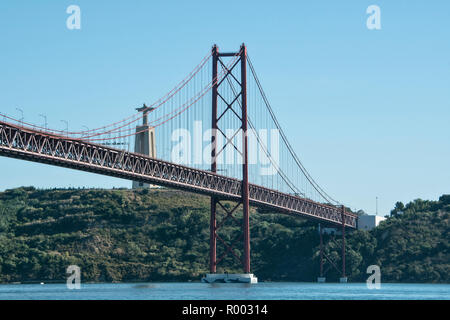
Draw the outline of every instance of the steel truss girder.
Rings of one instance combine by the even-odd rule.
[[[0,156],[4,156],[102,174],[140,182],[165,186],[217,197],[221,199],[240,201],[242,181],[205,170],[196,169],[153,158],[100,145],[55,135],[48,135],[42,132],[20,127],[0,121]],[[270,208],[283,213],[306,218],[314,219],[336,226],[342,226],[342,214],[340,208],[320,203],[307,199],[249,183],[249,200],[251,205],[264,208]],[[356,228],[356,216],[347,212],[345,216],[345,227]]]

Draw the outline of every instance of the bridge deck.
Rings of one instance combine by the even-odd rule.
[[[207,171],[196,169],[149,157],[83,141],[20,127],[0,121],[0,156],[4,156],[59,166],[153,184],[165,186],[218,197],[231,200],[239,200],[241,196],[242,181]],[[270,189],[250,183],[249,188],[250,204],[254,206],[273,209],[279,212],[317,220],[332,226],[342,226],[342,213],[340,208]],[[346,227],[356,228],[356,216],[346,211],[344,219]]]

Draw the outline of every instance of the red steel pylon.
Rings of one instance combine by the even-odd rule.
[[[211,197],[210,236],[210,272],[215,274],[217,265],[224,257],[230,254],[236,257],[243,265],[245,273],[250,273],[250,240],[249,217],[248,154],[247,127],[247,91],[246,64],[247,50],[243,43],[238,53],[219,53],[218,47],[215,44],[212,49],[213,74],[212,101],[212,127],[213,133],[211,139],[211,172],[217,172],[217,165],[216,160],[219,154],[224,150],[226,146],[234,143],[224,134],[225,130],[221,129],[219,125],[219,121],[225,113],[232,112],[241,124],[240,128],[242,135],[242,150],[238,150],[242,157],[242,175],[241,200],[235,207],[230,210],[225,207],[217,197]],[[241,204],[243,209],[242,233],[239,237],[235,239],[229,244],[218,235],[218,231],[225,221],[230,218],[236,221],[233,215]],[[236,93],[231,102],[227,101],[219,94],[219,87],[224,84],[227,77],[233,78],[240,88],[240,91]],[[243,239],[243,246],[244,256],[240,257],[233,249],[235,244]],[[221,58],[224,57],[239,57],[231,67],[227,68]],[[217,251],[216,253],[217,239],[224,245],[226,249],[222,256],[217,259]],[[217,225],[217,205],[219,205],[226,215],[221,222]],[[223,134],[227,140],[222,147],[217,145],[217,134]],[[226,107],[222,114],[218,115],[218,97],[222,100]],[[233,74],[233,69],[240,63],[240,82]],[[219,62],[224,71],[224,76],[220,79],[217,78]],[[241,115],[232,108],[237,103],[240,99],[241,111]]]

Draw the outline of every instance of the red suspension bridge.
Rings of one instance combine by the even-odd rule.
[[[219,52],[217,45],[201,61],[191,73],[163,97],[129,117],[120,121],[97,128],[80,131],[56,130],[26,122],[0,113],[0,155],[20,159],[102,174],[148,184],[157,185],[203,194],[211,197],[210,234],[210,275],[216,275],[217,265],[228,255],[234,256],[243,266],[244,274],[250,274],[250,205],[290,215],[314,220],[325,226],[339,228],[342,233],[342,278],[345,278],[345,230],[357,228],[357,216],[346,211],[345,207],[329,196],[315,181],[304,167],[287,139],[263,90],[247,52],[244,44],[238,52]],[[141,154],[130,150],[133,139],[151,130],[155,135],[157,155]],[[242,232],[236,239],[227,242],[219,231],[230,221],[240,224]],[[323,272],[324,257],[322,244],[321,232],[321,277]],[[238,207],[242,212],[242,221],[237,221],[236,214]],[[235,249],[238,244],[242,246],[243,255],[238,254]],[[234,206],[225,205],[223,201],[234,201]],[[220,256],[217,251],[218,241],[221,245]],[[138,125],[141,120],[147,125]],[[219,222],[219,212],[223,217]]]

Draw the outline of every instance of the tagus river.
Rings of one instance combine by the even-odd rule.
[[[337,299],[352,300],[386,300],[398,299],[402,300],[417,299],[441,299],[450,300],[450,284],[381,284],[381,289],[369,289],[365,283],[350,283],[346,284],[330,283],[326,284],[310,283],[278,283],[270,282],[251,285],[239,284],[208,284],[191,282],[193,283],[153,283],[81,284],[81,289],[68,289],[65,284],[22,284],[0,285],[0,300],[7,300],[48,300],[93,300],[97,299],[106,300],[112,299],[127,300],[173,300],[257,300],[261,299],[268,300],[333,300]]]

